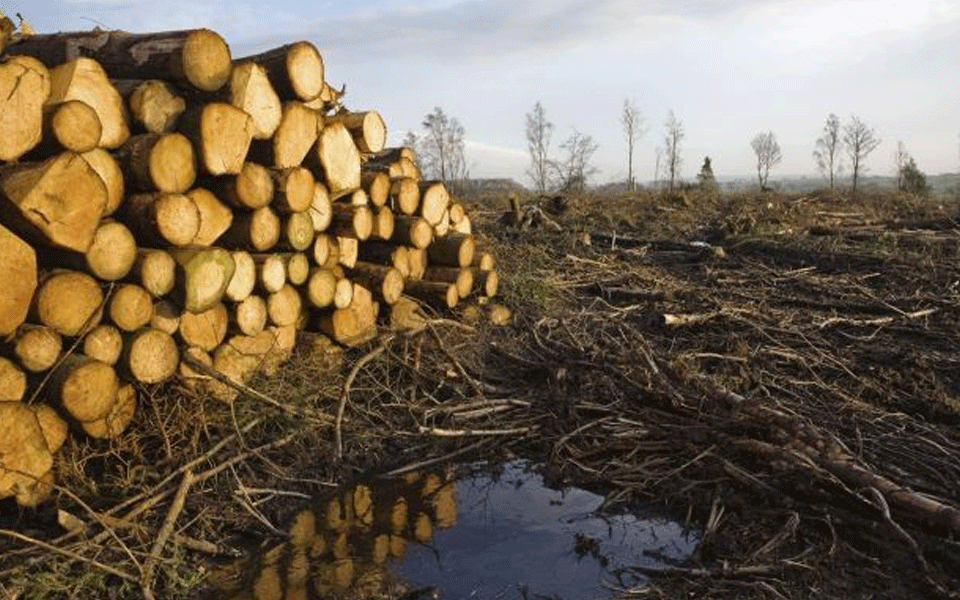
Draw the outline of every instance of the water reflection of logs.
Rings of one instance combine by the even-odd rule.
[[[400,584],[391,577],[387,567],[389,559],[403,560],[410,544],[430,546],[435,530],[451,528],[457,520],[456,483],[449,475],[413,473],[397,480],[372,481],[355,485],[296,513],[290,521],[287,540],[254,557],[229,565],[211,577],[212,584],[231,599],[292,600],[314,597],[345,599],[372,597]]]

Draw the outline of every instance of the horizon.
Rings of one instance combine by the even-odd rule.
[[[103,0],[0,1],[0,10],[9,15],[19,12],[41,33],[99,27],[140,31],[209,27],[225,37],[236,59],[303,38],[314,43],[323,54],[329,83],[347,86],[346,106],[356,110],[377,109],[390,129],[390,143],[398,145],[409,130],[418,131],[422,117],[438,106],[465,126],[469,172],[483,178],[508,177],[524,183],[529,160],[524,132],[525,116],[539,100],[553,125],[552,154],[575,127],[600,145],[593,162],[600,170],[591,183],[616,182],[627,178],[626,144],[618,118],[625,99],[635,99],[648,128],[636,146],[634,173],[638,182],[654,179],[654,156],[668,111],[673,109],[684,128],[682,179],[694,180],[705,155],[711,157],[717,177],[748,179],[756,169],[750,141],[756,133],[772,130],[783,150],[783,161],[771,171],[771,180],[795,173],[819,176],[811,153],[828,114],[836,113],[844,123],[854,114],[875,130],[882,143],[866,160],[864,175],[892,175],[897,142],[902,140],[924,174],[960,171],[960,72],[954,58],[960,54],[960,4],[949,0],[826,0],[814,6],[800,0],[650,1],[638,5],[626,0],[538,0],[520,5],[504,0],[430,0],[413,5],[399,0],[373,0],[362,5],[321,2],[303,5],[287,0],[260,5],[236,0],[171,0],[167,2]]]

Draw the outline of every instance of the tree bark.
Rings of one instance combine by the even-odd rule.
[[[146,192],[184,193],[192,187],[196,179],[196,172],[194,151],[189,139],[178,133],[146,134],[134,135],[121,147],[116,155],[127,176],[126,181],[136,190]]]
[[[172,296],[173,300],[185,310],[196,313],[206,311],[221,301],[235,270],[235,264],[231,253],[221,248],[191,249],[175,249],[170,252],[178,266],[176,281]]]
[[[37,242],[82,253],[88,251],[106,206],[107,192],[101,177],[78,154],[66,152],[41,163],[27,163],[0,167],[0,212],[8,226]]]
[[[213,176],[240,173],[250,148],[253,134],[253,122],[251,117],[242,110],[226,103],[218,102],[210,102],[187,112],[183,115],[180,131],[193,142],[199,163],[205,172]]]
[[[43,107],[49,97],[51,90],[50,73],[42,63],[29,57],[21,56],[13,56],[5,60],[0,66],[0,161],[15,161],[31,150],[41,142],[43,130]]]
[[[423,301],[432,306],[444,306],[450,309],[456,307],[459,302],[460,296],[456,284],[451,283],[435,282],[420,280],[408,280],[405,285],[405,293],[408,295]]]
[[[404,279],[409,275],[409,260],[406,247],[387,242],[373,240],[360,245],[358,252],[358,259],[363,261],[381,265],[391,266],[399,270]]]
[[[84,337],[83,354],[91,358],[112,366],[116,365],[122,352],[123,340],[120,330],[115,326],[107,324],[101,324],[94,328]]]
[[[333,202],[332,207],[332,222],[328,230],[339,237],[353,238],[362,241],[367,240],[373,232],[373,214],[368,206],[356,206]]]
[[[45,371],[53,367],[60,355],[63,346],[62,337],[49,326],[25,324],[20,327],[16,333],[13,342],[13,352],[19,364],[28,372],[37,373]]]
[[[108,152],[100,147],[79,155],[96,173],[106,189],[106,199],[102,216],[109,216],[116,212],[125,199],[125,183],[121,167],[114,157]]]
[[[285,99],[313,100],[322,93],[324,82],[324,67],[322,57],[314,45],[306,41],[298,41],[255,55],[238,60],[243,61],[252,61],[263,66],[271,83],[279,95]]]
[[[399,244],[421,249],[427,248],[433,241],[433,229],[425,220],[420,217],[414,217],[406,215],[395,215],[395,227],[391,240]]]
[[[108,315],[112,323],[123,332],[132,332],[148,325],[153,318],[154,310],[152,297],[144,288],[135,284],[123,284],[115,289],[110,299],[108,307]]]
[[[404,280],[402,275],[395,267],[363,262],[357,262],[349,271],[348,276],[351,280],[367,289],[374,291],[387,305],[392,305],[399,299],[403,292],[404,286]]]
[[[72,100],[79,100],[91,107],[96,113],[101,125],[101,135],[97,145],[107,149],[115,149],[121,146],[130,136],[123,99],[107,77],[101,65],[91,58],[77,58],[50,68],[51,88],[49,102],[56,103]]]
[[[147,327],[124,337],[124,347],[119,364],[125,374],[137,381],[146,384],[158,384],[170,379],[176,372],[179,361],[179,353],[176,343],[171,335],[156,329]]]
[[[159,298],[165,296],[173,290],[176,277],[176,262],[166,250],[143,248],[137,251],[137,255],[132,272],[132,279],[137,282],[155,298]]]
[[[297,101],[287,101],[282,108],[281,119],[278,127],[270,139],[259,140],[252,144],[250,151],[250,158],[258,163],[279,168],[291,168],[300,166],[308,156],[317,139],[320,117],[319,113]]]
[[[468,298],[474,287],[474,275],[470,268],[438,266],[428,266],[425,271],[423,276],[423,280],[427,281],[447,283],[448,284],[452,283],[456,286],[458,294],[461,299]]]
[[[476,285],[483,295],[487,297],[494,297],[498,291],[499,281],[499,277],[496,271],[491,269],[486,271],[482,270],[475,270],[474,272]]]
[[[195,188],[186,194],[196,205],[200,217],[198,231],[191,244],[195,246],[211,246],[229,229],[233,221],[233,212],[211,192],[203,188]]]
[[[164,332],[172,336],[176,335],[180,328],[181,310],[174,304],[167,300],[161,300],[154,303],[154,314],[150,323],[150,327]]]
[[[235,264],[234,273],[229,282],[224,294],[225,298],[234,302],[241,302],[251,295],[256,285],[257,273],[257,266],[251,255],[248,252],[241,250],[230,252]]]
[[[263,252],[269,250],[275,246],[281,237],[281,222],[275,212],[267,205],[248,213],[236,214],[231,226],[220,239],[220,243],[226,246],[256,252]]]
[[[0,296],[0,339],[13,333],[25,320],[38,283],[36,254],[33,248],[10,230],[0,224],[0,254],[3,258],[0,262],[0,278],[4,283],[4,291]]]
[[[210,183],[210,188],[218,197],[232,206],[244,210],[253,210],[267,206],[274,197],[275,189],[273,178],[269,169],[257,163],[248,161],[243,164],[239,173],[235,175],[227,175],[213,179]]]
[[[54,371],[50,380],[51,394],[73,418],[80,422],[93,421],[105,417],[109,412],[114,401],[119,384],[116,372],[112,366],[79,354],[74,354],[66,357]]]
[[[81,335],[98,324],[102,314],[103,294],[97,281],[88,274],[76,271],[62,270],[50,274],[40,284],[35,294],[31,308],[31,320],[49,326],[63,336],[72,337]]]
[[[114,79],[171,79],[201,91],[212,92],[224,87],[230,76],[232,65],[229,47],[222,37],[210,30],[200,29],[151,33],[130,33],[117,30],[107,31],[98,29],[91,31],[35,35],[23,39],[9,48],[9,53],[34,56],[50,67],[61,64],[81,56],[95,58]]]
[[[168,244],[180,247],[190,245],[196,237],[200,226],[200,216],[197,205],[185,194],[148,193],[135,195],[128,198],[123,207],[122,217],[140,243],[149,246],[162,246]]]
[[[231,74],[229,90],[231,104],[244,111],[251,116],[253,123],[253,138],[257,140],[264,140],[272,137],[280,125],[282,112],[282,107],[280,99],[269,80],[266,70],[260,65],[252,61],[243,61],[235,64]]]
[[[429,260],[431,264],[460,267],[469,267],[473,261],[475,250],[475,241],[472,235],[451,234],[446,237],[437,239],[429,246],[428,251]]]
[[[126,100],[130,113],[132,124],[146,132],[157,134],[168,133],[173,131],[180,117],[186,110],[186,103],[183,97],[177,94],[165,81],[154,79],[146,80],[124,80],[114,81],[114,85]]]
[[[218,302],[211,309],[198,313],[192,313],[188,311],[183,311],[180,316],[180,322],[178,331],[180,339],[189,347],[198,347],[210,353],[225,340],[230,320],[230,314],[224,303]]]
[[[327,123],[342,123],[350,133],[359,151],[366,154],[373,154],[381,151],[385,144],[387,133],[387,128],[380,114],[374,110],[352,113],[347,112],[337,114],[327,119]]]
[[[349,132],[342,123],[333,123],[324,127],[320,133],[316,149],[316,160],[319,164],[319,170],[322,175],[322,180],[334,200],[361,187],[360,164],[360,154]]]

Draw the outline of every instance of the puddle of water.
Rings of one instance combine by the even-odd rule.
[[[412,474],[402,478],[359,485],[297,514],[290,526],[290,539],[253,558],[229,566],[210,577],[222,597],[267,600],[323,598],[366,598],[403,589],[433,588],[435,597],[451,600],[471,599],[556,598],[574,600],[612,597],[604,582],[623,587],[635,585],[643,579],[620,568],[634,566],[662,567],[662,560],[679,560],[693,552],[699,537],[684,531],[678,523],[666,519],[631,515],[596,516],[603,497],[577,488],[550,490],[524,460],[506,464],[496,474],[484,473],[457,478],[452,474]]]

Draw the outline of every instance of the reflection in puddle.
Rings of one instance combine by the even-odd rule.
[[[367,598],[430,587],[444,600],[548,597],[568,600],[611,597],[603,581],[622,588],[636,585],[640,579],[619,569],[631,566],[659,566],[659,560],[683,559],[693,551],[698,539],[672,520],[625,515],[600,517],[593,515],[603,498],[575,487],[560,492],[546,488],[523,460],[505,465],[497,475],[484,474],[454,479],[451,474],[413,474],[394,480],[380,480],[345,490],[335,497],[298,513],[289,526],[290,538],[257,557],[236,563],[210,577],[224,599],[287,600],[318,598]]]

